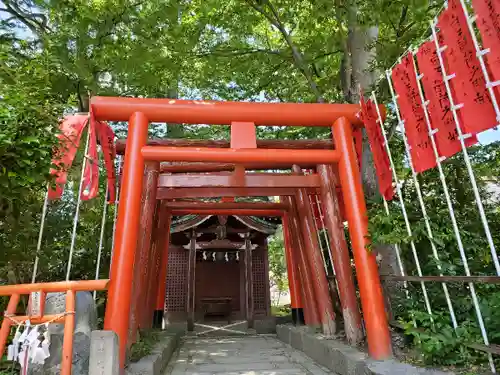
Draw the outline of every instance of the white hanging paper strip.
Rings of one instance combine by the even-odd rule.
[[[7,360],[9,361],[13,361],[15,358],[15,349],[13,344],[12,344],[8,346],[8,351]]]

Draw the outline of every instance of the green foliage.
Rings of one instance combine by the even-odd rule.
[[[139,338],[136,343],[132,344],[130,349],[129,358],[131,362],[138,362],[142,358],[150,354],[155,344],[159,341],[160,337],[160,332],[152,331],[141,331],[139,334]]]
[[[387,215],[381,202],[372,202],[369,214],[369,233],[375,249],[378,244],[398,244],[407,274],[417,275],[416,262],[409,242],[414,242],[423,275],[439,275],[438,264],[444,275],[464,275],[464,265],[458,249],[437,169],[433,169],[418,175],[433,235],[431,240],[426,229],[414,184],[407,170],[397,171],[403,181],[402,192],[413,236],[408,236],[400,205],[397,197],[389,206],[391,212]],[[452,327],[448,308],[441,284],[437,283],[425,283],[433,312],[432,317],[425,311],[423,291],[418,283],[410,283],[408,288],[410,295],[409,301],[403,292],[393,296],[396,317],[406,323],[406,333],[414,337],[414,343],[427,364],[468,365],[486,362],[485,354],[471,349],[469,344],[482,342],[482,339],[468,285],[461,283],[448,283],[448,287],[459,326],[455,333]],[[472,275],[494,275],[495,271],[490,251],[474,200],[474,196],[462,157],[458,155],[443,163],[443,168],[470,270]],[[499,164],[498,143],[486,146],[471,148],[470,153],[489,224],[492,229],[500,226],[500,214],[498,203],[487,189],[487,182],[497,183],[495,173]],[[498,332],[500,328],[499,318],[500,292],[495,285],[477,283],[475,287],[490,343],[500,344]],[[500,232],[493,230],[492,235],[496,247],[500,247]],[[439,263],[434,257],[430,240],[435,244],[439,257]],[[400,163],[404,165],[401,155],[396,154]],[[418,328],[412,328],[414,319]]]
[[[469,322],[465,322],[455,331],[450,323],[449,315],[440,312],[436,314],[430,315],[426,312],[418,311],[410,311],[415,321],[418,328],[414,328],[413,321],[404,324],[406,334],[412,336],[414,345],[418,350],[424,363],[428,365],[443,365],[466,366],[474,362],[478,359],[478,354],[465,345],[473,338],[468,329],[472,324]]]
[[[290,316],[291,314],[291,309],[290,305],[286,305],[282,306],[271,306],[271,314],[274,316]]]
[[[275,286],[279,293],[284,293],[288,291],[288,278],[286,268],[286,263],[284,246],[283,231],[281,226],[274,235],[269,239],[268,246],[269,272],[271,287]]]
[[[24,60],[17,60],[11,57],[12,49],[0,46],[0,59],[3,63],[0,69],[0,182],[0,188],[3,192],[0,196],[0,217],[7,215],[19,216],[19,209],[22,205],[23,200],[33,189],[38,190],[43,189],[50,166],[52,149],[57,140],[55,136],[58,122],[58,118],[62,111],[62,106],[58,105],[57,98],[47,88],[50,73],[42,67],[51,63],[44,55],[30,61]]]

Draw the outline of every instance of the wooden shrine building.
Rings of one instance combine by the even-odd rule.
[[[259,319],[270,315],[269,265],[268,261],[267,244],[268,236],[273,234],[281,221],[279,217],[263,217],[228,215],[185,215],[172,217],[170,241],[168,248],[168,266],[164,311],[164,320],[168,323],[187,321],[190,331],[196,322],[218,321],[223,320],[229,322],[247,319],[248,326],[252,327],[254,319]]]

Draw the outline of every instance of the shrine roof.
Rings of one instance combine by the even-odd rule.
[[[231,215],[227,218],[233,218],[236,220],[228,220],[228,226],[233,227],[241,226],[242,223],[243,226],[255,231],[268,235],[274,234],[277,228],[281,223],[281,218],[277,217],[267,217],[245,216]],[[185,231],[193,228],[202,227],[206,228],[210,226],[214,220],[213,218],[217,219],[218,215],[185,215],[181,216],[174,216],[171,225],[171,233],[176,233]],[[241,225],[234,225],[238,223]]]

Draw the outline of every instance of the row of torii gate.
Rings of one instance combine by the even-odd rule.
[[[109,280],[35,284],[0,288],[0,295],[12,294],[7,313],[14,314],[17,303],[14,297],[36,291],[49,292],[67,292],[66,311],[74,311],[74,293],[79,290],[108,290],[104,329],[115,331],[119,339],[121,368],[125,368],[127,349],[135,341],[138,328],[151,328],[155,311],[163,306],[167,268],[167,253],[161,250],[169,239],[170,217],[177,215],[195,214],[224,215],[281,216],[283,221],[289,282],[293,308],[296,313],[303,311],[306,325],[320,327],[325,336],[335,334],[335,317],[322,257],[315,230],[314,219],[308,195],[319,193],[328,231],[346,334],[352,343],[358,343],[363,337],[363,325],[358,305],[350,255],[344,234],[343,221],[347,221],[353,253],[362,311],[369,352],[374,359],[383,359],[392,355],[391,343],[382,290],[375,257],[368,249],[366,208],[357,156],[353,139],[353,130],[363,125],[358,115],[361,106],[353,104],[314,104],[227,102],[101,97],[91,99],[91,117],[98,121],[128,121],[128,140],[117,144],[117,151],[125,154],[121,178],[121,185],[112,261]],[[231,141],[172,140],[148,141],[148,126],[153,122],[222,125],[231,125]],[[333,140],[256,140],[256,126],[314,126],[331,127]],[[66,324],[62,374],[71,374],[72,332],[75,317],[70,314],[60,319]],[[192,199],[215,197],[246,197],[281,196],[280,203],[240,202],[225,198],[219,202],[203,202]],[[5,319],[0,334],[0,351],[4,348],[10,325]],[[313,169],[315,173],[304,175],[301,168]],[[161,236],[152,235],[154,226],[160,229]],[[253,171],[274,170],[268,174]],[[275,173],[291,169],[292,173]]]

